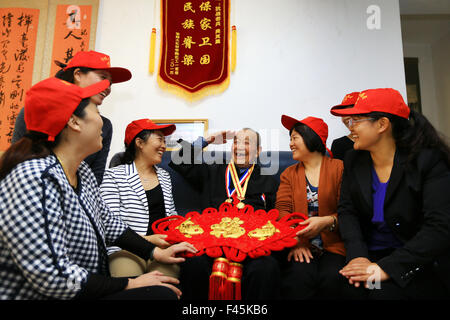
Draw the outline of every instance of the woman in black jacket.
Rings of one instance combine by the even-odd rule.
[[[426,118],[410,110],[403,100],[399,92],[393,89],[372,89],[361,92],[354,108],[331,110],[332,114],[339,116],[351,116],[350,129],[355,142],[354,149],[347,153],[344,163],[344,173],[338,210],[340,231],[347,250],[347,264],[340,272],[352,285],[369,289],[365,291],[370,299],[403,299],[448,298],[450,289],[450,198],[447,193],[450,188],[450,153],[449,148]]]

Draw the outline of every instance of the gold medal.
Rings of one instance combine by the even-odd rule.
[[[236,194],[236,196],[239,201],[236,206],[239,209],[243,209],[246,205],[242,202],[245,198],[245,196],[250,178],[254,168],[254,165],[248,169],[248,171],[241,181],[240,180],[233,162],[230,162],[227,170],[229,170],[231,177],[231,179],[235,188]],[[232,199],[228,198],[227,202],[232,203]],[[240,184],[244,184],[243,186]],[[228,191],[228,186],[227,189]]]
[[[235,206],[239,209],[243,209],[245,206],[246,205],[242,202],[240,202]]]
[[[225,200],[225,202],[230,203],[232,203],[232,199],[230,198],[229,198]]]

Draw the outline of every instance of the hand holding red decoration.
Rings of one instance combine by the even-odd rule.
[[[309,239],[316,237],[320,232],[326,228],[328,228],[332,225],[334,220],[332,216],[326,216],[322,217],[312,217],[298,224],[303,225],[307,225],[307,227],[301,230],[297,233],[297,236],[300,236],[305,237]]]
[[[170,245],[171,244],[166,241],[163,239],[167,238],[167,235],[159,234],[152,234],[154,235],[144,236],[143,236],[146,240],[163,249],[165,249],[169,247]]]
[[[182,243],[175,244],[165,249],[160,249],[162,248],[155,247],[153,255],[154,255],[155,260],[165,263],[169,264],[176,263],[180,263],[185,261],[185,259],[181,257],[176,257],[177,254],[183,252],[194,253],[194,254],[198,251],[193,245],[187,242],[180,242]]]
[[[223,144],[227,143],[227,139],[233,139],[233,138],[235,135],[235,131],[223,131],[212,134],[205,139],[208,143],[209,144]]]

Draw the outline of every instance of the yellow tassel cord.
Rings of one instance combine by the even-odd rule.
[[[233,25],[232,27],[231,40],[231,71],[234,72],[236,65],[236,26]]]
[[[155,58],[155,54],[156,32],[156,28],[152,28],[152,30],[150,42],[150,49],[149,68],[149,73],[152,74],[154,73]]]

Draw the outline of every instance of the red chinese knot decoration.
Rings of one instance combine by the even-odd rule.
[[[202,214],[195,212],[188,212],[185,217],[179,216],[171,216],[155,221],[152,227],[155,233],[167,235],[166,241],[172,244],[185,241],[191,243],[198,249],[197,256],[205,254],[213,258],[225,256],[230,261],[241,262],[247,257],[254,258],[269,255],[272,250],[278,251],[293,246],[298,242],[295,238],[296,233],[306,226],[298,224],[308,218],[302,213],[293,213],[285,216],[277,221],[279,213],[275,208],[269,211],[259,210],[254,211],[253,206],[247,205],[241,210],[228,203],[223,203],[218,210],[213,208],[206,208]],[[195,254],[186,253],[184,257],[191,257]]]
[[[241,289],[242,265],[238,263],[248,257],[253,258],[270,255],[271,251],[277,251],[297,245],[296,233],[307,226],[298,224],[308,218],[300,213],[289,214],[278,220],[279,212],[275,208],[269,211],[259,210],[254,211],[253,207],[247,204],[242,210],[225,201],[218,209],[210,208],[205,209],[201,214],[197,212],[188,212],[185,217],[179,216],[171,216],[155,221],[152,226],[154,233],[167,235],[166,241],[172,244],[186,241],[194,245],[199,250],[196,254],[184,252],[183,257],[199,256],[205,254],[215,259],[210,278],[209,299],[214,300],[220,299],[233,300],[241,300]]]

